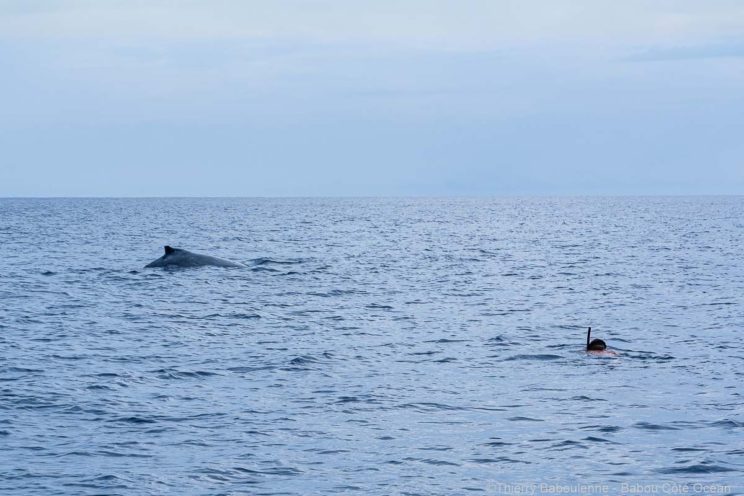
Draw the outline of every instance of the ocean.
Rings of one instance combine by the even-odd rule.
[[[742,494],[744,490],[744,351],[740,343],[744,320],[744,197],[558,197],[554,198],[144,199],[0,199],[0,495],[267,495],[388,494],[425,495],[577,493],[589,494],[644,493],[688,489],[688,494]],[[164,244],[244,263],[248,268],[142,268],[162,255]],[[615,352],[615,356],[588,355],[584,350],[587,326]]]

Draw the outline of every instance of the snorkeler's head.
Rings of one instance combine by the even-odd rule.
[[[599,339],[590,340],[591,330],[589,326],[587,336],[587,343],[586,347],[587,351],[601,351],[606,350],[607,346],[603,340]]]

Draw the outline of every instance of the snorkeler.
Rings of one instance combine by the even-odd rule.
[[[587,338],[586,351],[606,351],[607,347],[606,343],[600,339],[595,339],[590,341],[591,327],[588,327]]]

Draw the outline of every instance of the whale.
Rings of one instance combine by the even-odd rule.
[[[211,266],[224,267],[245,268],[245,265],[216,257],[195,253],[182,249],[164,246],[164,255],[145,266],[145,268],[176,267],[190,267]]]

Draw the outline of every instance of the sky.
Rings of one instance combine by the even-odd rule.
[[[363,0],[0,0],[0,196],[420,196],[744,194],[744,3],[740,0]]]

